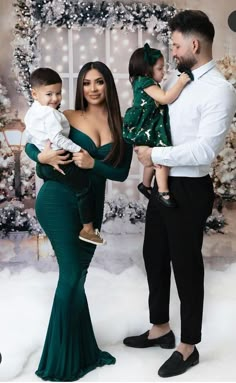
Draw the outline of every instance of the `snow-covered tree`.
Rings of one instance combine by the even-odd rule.
[[[211,175],[213,180],[215,191],[220,196],[224,199],[232,200],[236,200],[236,113],[231,125],[231,128],[226,138],[225,146],[219,154],[213,164],[212,169],[212,173]],[[236,57],[225,56],[225,57],[217,61],[217,65],[219,69],[228,81],[236,88]]]

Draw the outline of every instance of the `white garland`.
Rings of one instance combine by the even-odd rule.
[[[17,90],[24,95],[28,102],[32,103],[29,86],[29,76],[32,70],[39,66],[40,54],[37,42],[43,27],[54,26],[65,26],[69,29],[75,25],[79,27],[88,26],[93,26],[102,31],[107,28],[111,29],[115,27],[132,32],[138,29],[152,29],[158,39],[164,43],[169,42],[170,34],[168,27],[168,20],[177,13],[176,7],[163,4],[156,4],[134,3],[129,5],[121,2],[113,2],[109,3],[105,1],[98,3],[94,1],[60,0],[17,0],[14,5],[17,17],[17,22],[15,26],[14,33],[15,38],[12,44],[14,48],[13,68],[18,82]]]

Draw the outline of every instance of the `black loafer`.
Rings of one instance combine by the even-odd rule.
[[[142,183],[140,183],[137,187],[140,192],[147,198],[150,199],[151,193],[152,191],[152,187],[148,187],[146,186]]]
[[[133,336],[125,338],[123,341],[124,344],[129,347],[140,348],[145,348],[155,346],[159,346],[166,349],[171,349],[175,347],[175,337],[172,331],[160,337],[153,339],[148,339],[149,331],[149,330],[146,332],[138,336]]]
[[[185,372],[191,367],[199,363],[199,355],[198,351],[196,347],[194,347],[194,351],[192,353],[184,362],[183,357],[183,356],[180,352],[176,351],[172,354],[170,358],[162,365],[158,371],[158,375],[161,377],[170,377],[182,374]]]

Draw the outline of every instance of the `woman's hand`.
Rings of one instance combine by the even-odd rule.
[[[64,154],[66,150],[61,149],[59,150],[55,150],[51,149],[51,144],[52,143],[48,142],[45,147],[43,151],[38,155],[38,159],[40,163],[45,164],[51,165],[53,168],[63,174],[65,174],[62,169],[60,169],[59,165],[65,165],[70,163],[74,160],[68,160],[69,154]]]
[[[73,153],[73,159],[75,164],[79,167],[85,169],[91,169],[94,167],[94,163],[95,161],[86,150],[82,149],[79,151],[81,152]]]

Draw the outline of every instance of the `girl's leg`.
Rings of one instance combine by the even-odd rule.
[[[168,179],[169,171],[169,167],[165,166],[159,166],[161,167],[156,167],[155,171],[157,184],[158,186],[158,191],[162,193],[165,192],[169,192]]]
[[[143,174],[143,182],[142,182],[137,186],[139,191],[147,198],[149,199],[151,195],[152,189],[151,185],[153,176],[153,168],[151,167],[144,167]]]
[[[168,180],[169,171],[169,167],[163,166],[157,166],[155,170],[156,172],[156,181],[158,186],[158,190],[157,197],[158,202],[167,207],[168,207],[172,208],[177,206],[175,199],[169,191]]]
[[[153,167],[144,167],[143,174],[143,185],[147,187],[151,187],[151,185],[153,177]]]

